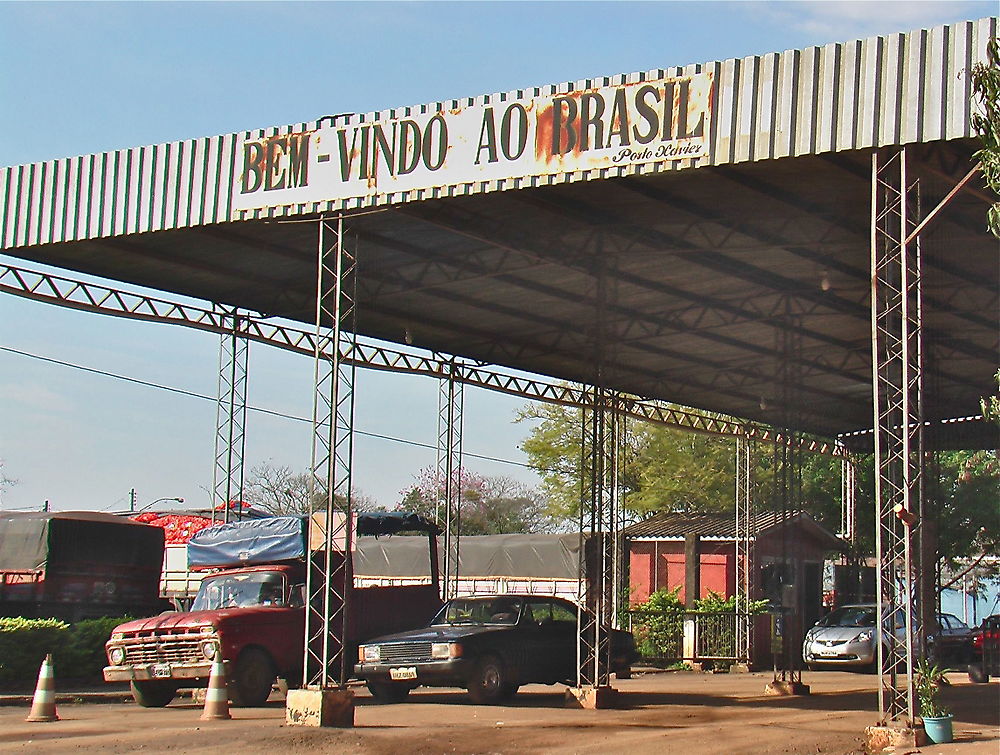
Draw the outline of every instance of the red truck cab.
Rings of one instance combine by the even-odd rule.
[[[270,558],[271,562],[214,569],[204,577],[190,612],[165,612],[155,617],[127,622],[116,627],[105,647],[109,664],[104,670],[105,682],[130,682],[135,701],[146,708],[167,706],[181,686],[206,686],[213,661],[221,656],[225,665],[230,698],[235,706],[251,707],[264,704],[277,677],[285,678],[291,688],[301,684],[304,639],[306,546],[305,520],[295,517],[277,517],[225,525],[204,530],[192,539],[188,555],[218,563],[227,559],[250,562]],[[441,605],[436,578],[429,585],[352,589],[352,616],[347,639],[353,659],[354,645],[376,635],[412,628],[428,621]],[[433,575],[437,573],[436,525],[419,517],[381,514],[369,515],[358,531],[376,534],[420,530],[427,534]],[[278,539],[287,541],[275,550]]]

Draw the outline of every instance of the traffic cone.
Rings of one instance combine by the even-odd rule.
[[[41,665],[35,690],[31,710],[26,722],[49,722],[59,720],[56,711],[53,667],[51,654],[47,654]]]
[[[213,661],[208,687],[206,693],[204,710],[200,720],[231,720],[227,685],[223,660],[219,658]]]

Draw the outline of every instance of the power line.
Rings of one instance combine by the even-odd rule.
[[[144,380],[36,354],[0,345],[0,350],[17,355],[106,377],[216,403],[218,398],[212,396]],[[417,441],[376,433],[354,430],[359,435],[434,450],[438,446]],[[463,456],[521,467],[538,471],[557,471],[546,469],[540,470],[528,463],[470,452],[463,452]],[[284,419],[312,423],[311,419],[251,405],[247,405],[247,410]]]

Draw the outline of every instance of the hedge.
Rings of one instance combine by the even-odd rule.
[[[119,616],[84,620],[71,624],[52,619],[0,618],[0,685],[11,687],[32,686],[37,677],[39,666],[47,653],[53,653],[56,680],[64,679],[94,680],[99,678],[106,663],[104,645],[115,626],[127,620]]]

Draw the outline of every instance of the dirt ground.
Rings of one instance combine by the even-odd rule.
[[[405,704],[376,705],[362,687],[357,690],[356,727],[349,730],[285,727],[283,703],[278,699],[261,709],[233,709],[234,721],[200,722],[200,709],[188,699],[178,699],[166,709],[143,709],[133,704],[80,704],[59,706],[60,722],[25,724],[26,708],[0,708],[0,751],[62,754],[75,751],[217,753],[297,752],[372,753],[378,755],[532,753],[685,753],[738,753],[845,754],[862,752],[863,729],[877,721],[876,677],[844,672],[807,673],[803,680],[813,688],[810,696],[783,699],[762,694],[771,674],[709,674],[682,672],[645,674],[612,683],[621,692],[622,709],[594,711],[564,708],[562,687],[531,685],[523,688],[510,705],[493,707],[472,705],[461,690],[416,690]],[[996,755],[1000,752],[1000,684],[971,685],[964,675],[954,674],[942,697],[955,713],[955,743],[920,748],[927,754]]]

